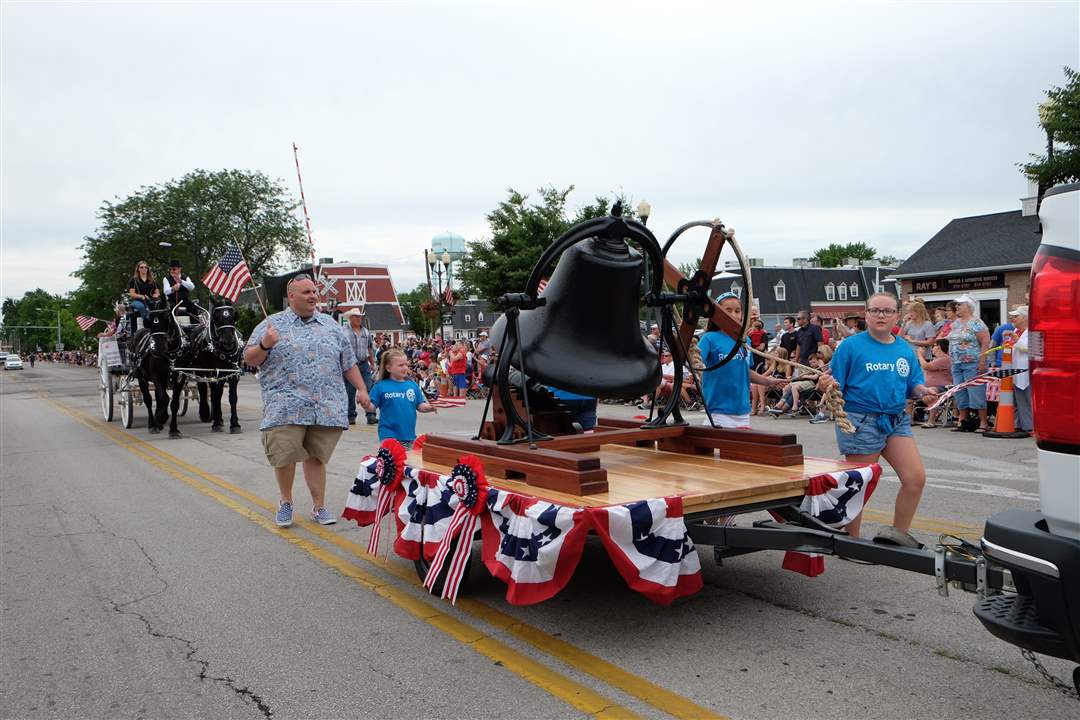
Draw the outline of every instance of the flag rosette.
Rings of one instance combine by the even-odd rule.
[[[367,548],[369,553],[377,554],[381,531],[381,520],[390,510],[395,493],[400,489],[404,475],[407,456],[405,449],[397,440],[390,438],[384,440],[376,456],[374,467],[374,474],[379,484],[375,521]]]
[[[440,543],[424,581],[425,588],[433,589],[450,553],[454,539],[460,537],[450,561],[441,597],[455,602],[470,554],[472,541],[480,520],[480,514],[486,509],[489,488],[480,459],[472,454],[459,457],[448,479],[447,484],[459,500],[445,535]]]

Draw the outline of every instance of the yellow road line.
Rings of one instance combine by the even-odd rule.
[[[938,534],[942,533],[955,535],[967,539],[978,539],[982,536],[983,527],[954,521],[916,516],[912,523],[912,528]],[[864,509],[863,518],[870,521],[883,524],[891,524],[894,515],[890,512],[868,509]]]
[[[77,410],[45,397],[48,402],[86,426],[114,439],[123,448],[213,499],[259,526],[276,535],[362,586],[374,592],[409,613],[483,655],[498,662],[504,667],[581,711],[599,718],[638,718],[636,714],[592,690],[545,666],[408,593],[404,590],[364,571],[333,553],[293,533],[279,528],[262,514],[248,508],[170,465],[162,459],[167,453],[146,451],[156,449],[139,439],[113,429],[99,421],[93,420]]]
[[[720,718],[724,717],[644,678],[636,675],[488,605],[468,598],[458,598],[457,607],[465,613],[498,629],[509,633],[551,656],[681,720],[696,718]],[[311,521],[299,520],[295,523],[307,531],[364,561],[372,564],[412,585],[419,587],[420,582],[412,569],[404,565],[387,563],[369,554],[365,548]],[[136,437],[123,433],[125,438],[150,452],[155,453],[169,463],[203,479],[259,507],[271,512],[276,511],[276,505],[244,489],[234,485]],[[121,433],[101,421],[92,419],[114,434]]]

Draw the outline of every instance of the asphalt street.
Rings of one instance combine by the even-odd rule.
[[[505,587],[475,563],[457,607],[423,593],[410,562],[365,554],[368,531],[345,521],[326,528],[304,521],[284,531],[272,524],[277,491],[260,443],[261,400],[253,377],[240,383],[241,434],[212,433],[193,409],[181,420],[182,440],[147,434],[142,407],[131,431],[101,419],[97,370],[39,363],[34,370],[0,372],[0,715],[5,718],[233,718],[435,718],[602,717],[863,718],[1076,717],[1078,703],[1055,692],[1014,648],[988,635],[970,612],[975,596],[958,591],[941,598],[929,577],[827,558],[825,574],[812,579],[780,569],[781,554],[762,552],[714,563],[709,548],[701,548],[705,589],[665,609],[628,590],[600,545],[591,539],[574,578],[563,592],[546,603],[519,608],[504,602]],[[914,531],[925,542],[947,532],[977,539],[986,516],[1009,507],[1038,507],[1034,443],[916,428],[929,479]],[[328,506],[339,514],[361,458],[378,445],[373,427],[357,426],[343,436],[329,469]],[[832,425],[754,417],[754,427],[797,432],[807,455],[837,457]],[[471,400],[467,407],[420,418],[420,431],[472,435],[483,405]],[[889,521],[897,482],[888,468],[866,514],[865,533]],[[601,406],[601,414],[630,418],[642,411],[622,406]],[[1050,671],[1067,678],[1072,665],[1044,658]],[[307,492],[297,479],[297,510],[307,510]]]

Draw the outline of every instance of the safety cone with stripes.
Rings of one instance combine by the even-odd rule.
[[[983,433],[983,437],[1000,438],[1024,438],[1031,437],[1029,433],[1015,430],[1015,412],[1013,396],[1013,378],[1009,376],[1001,379],[996,417],[995,430]],[[1002,369],[1011,369],[1013,340],[1011,333],[1007,333],[1002,349]]]

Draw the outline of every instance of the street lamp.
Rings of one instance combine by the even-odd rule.
[[[637,206],[637,214],[640,219],[642,224],[646,225],[651,212],[651,205],[643,199]]]
[[[61,310],[57,308],[57,322],[56,327],[57,333],[56,352],[60,351],[62,342],[61,337]],[[34,307],[35,313],[47,309],[42,307]]]

